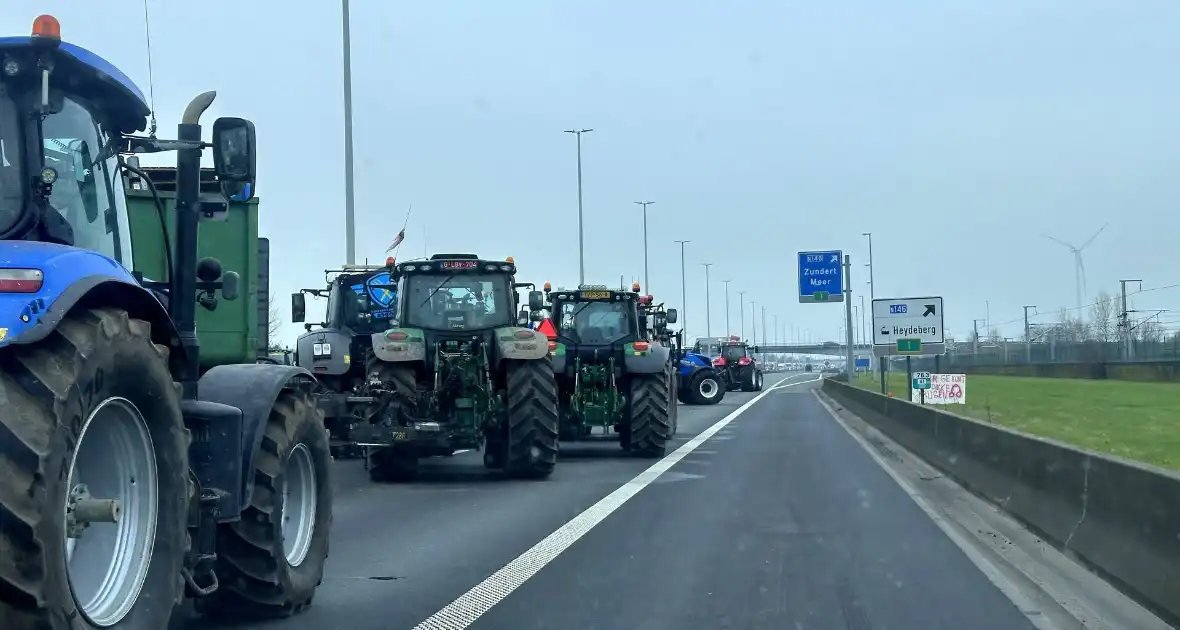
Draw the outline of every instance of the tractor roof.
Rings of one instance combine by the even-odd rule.
[[[57,69],[75,77],[79,77],[95,86],[109,104],[107,108],[122,132],[128,133],[145,130],[151,111],[143,92],[128,76],[110,62],[87,49],[64,41],[56,42],[50,48],[43,38],[28,36],[0,37],[0,53],[15,53],[19,51],[35,52],[41,49],[56,51],[55,59],[61,65]]]
[[[570,302],[587,301],[616,301],[631,300],[638,296],[635,292],[613,289],[605,285],[582,284],[575,289],[560,288],[551,290],[550,299]]]
[[[404,262],[397,265],[398,274],[424,272],[428,273],[449,272],[468,272],[505,273],[509,275],[515,275],[517,270],[513,259],[509,256],[505,261],[484,260],[473,254],[436,254],[431,256],[429,260],[420,260]]]

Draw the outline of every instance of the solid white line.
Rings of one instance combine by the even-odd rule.
[[[891,467],[868,442],[861,434],[848,426],[835,410],[819,395],[818,391],[812,391],[813,395],[834,419],[904,491],[918,506],[968,558],[998,590],[1002,592],[1030,622],[1037,630],[1058,630],[1059,626],[1050,619],[1048,615],[1041,614],[1039,605],[1001,572],[992,561],[988,558],[956,528],[944,518],[938,509],[914,486]]]
[[[705,430],[628,482],[560,527],[548,536],[452,602],[416,626],[413,630],[463,630],[519,587],[611,514],[686,456],[791,377],[789,376],[762,392]],[[785,386],[805,384],[814,381],[804,381]]]

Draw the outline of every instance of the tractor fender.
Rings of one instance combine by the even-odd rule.
[[[167,346],[175,353],[182,351],[176,331],[166,309],[150,291],[141,286],[131,274],[116,261],[100,253],[52,243],[9,241],[5,246],[4,269],[39,269],[43,275],[42,287],[35,293],[0,293],[0,346],[36,343],[46,338],[74,308],[114,307],[124,309],[134,318],[151,323],[153,342]]]
[[[309,371],[302,367],[270,364],[232,364],[214,367],[204,374],[198,382],[199,400],[214,402],[236,407],[242,411],[242,425],[243,471],[255,471],[255,458],[262,441],[271,410],[284,389],[303,388],[313,391],[317,388],[317,381]],[[254,486],[253,480],[248,473],[242,477],[240,490],[240,505],[249,505]]]
[[[425,333],[421,329],[407,328],[391,328],[384,332],[371,334],[371,341],[374,354],[378,360],[393,363],[401,363],[426,360],[426,348]]]
[[[624,346],[624,365],[626,373],[637,374],[645,374],[660,373],[669,368],[671,349],[664,345],[651,342],[647,350],[641,351],[635,350],[634,343],[629,343]]]
[[[537,360],[546,358],[549,354],[548,345],[548,338],[541,332],[522,327],[504,327],[495,329],[496,357],[502,360]]]

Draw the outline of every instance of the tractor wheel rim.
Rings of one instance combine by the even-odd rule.
[[[701,396],[707,399],[710,399],[716,396],[719,390],[719,384],[715,379],[709,378],[705,378],[700,382],[698,390]]]
[[[101,402],[83,423],[69,467],[67,493],[64,509],[67,576],[72,595],[80,612],[96,627],[110,627],[120,622],[133,608],[142,590],[151,562],[157,530],[159,495],[156,454],[147,424],[136,406],[124,398],[112,397]],[[95,513],[105,506],[105,516],[96,518]]]
[[[282,529],[283,548],[286,561],[293,567],[300,566],[307,556],[314,536],[318,494],[317,477],[313,459],[309,448],[304,443],[298,443],[292,450],[287,462],[283,486]]]

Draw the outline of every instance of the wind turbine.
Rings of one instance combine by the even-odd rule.
[[[1082,255],[1082,251],[1091,244],[1102,232],[1110,223],[1106,223],[1086,241],[1080,246],[1076,246],[1053,237],[1046,235],[1041,235],[1046,238],[1068,248],[1074,256],[1075,264],[1076,302],[1079,313],[1083,307],[1083,299],[1086,289],[1086,281],[1084,265]]]

